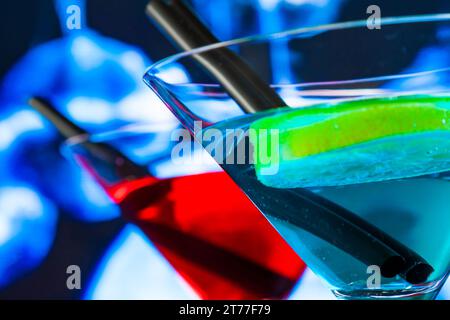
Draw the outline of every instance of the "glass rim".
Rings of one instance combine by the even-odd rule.
[[[61,148],[72,148],[84,143],[89,142],[95,143],[99,143],[111,141],[122,138],[125,136],[133,137],[138,135],[155,133],[156,134],[165,132],[170,133],[172,128],[174,128],[172,124],[170,126],[163,123],[158,125],[152,124],[133,123],[126,125],[114,129],[91,133],[85,133],[68,138],[64,140],[61,144]]]
[[[320,32],[340,30],[350,29],[354,28],[367,27],[367,19],[344,22],[340,22],[315,26],[295,28],[273,33],[266,33],[248,36],[216,43],[171,55],[154,63],[145,70],[144,76],[149,75],[154,76],[154,71],[187,57],[197,54],[222,48],[246,43],[278,39],[286,37],[305,34],[313,32]],[[439,14],[413,15],[408,16],[386,17],[381,17],[381,25],[400,25],[414,23],[420,23],[446,21],[450,21],[450,13],[441,13]]]

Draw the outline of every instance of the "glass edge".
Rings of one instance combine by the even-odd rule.
[[[147,124],[143,123],[139,124],[132,124],[125,125],[114,129],[93,133],[83,134],[71,137],[61,142],[60,147],[63,148],[71,148],[86,142],[98,142],[111,141],[118,137],[120,134],[133,136],[150,133],[157,133],[166,132],[165,127],[152,124]]]
[[[212,44],[169,56],[154,63],[146,69],[143,76],[153,76],[155,70],[186,57],[196,54],[216,49],[249,42],[275,39],[288,36],[306,34],[304,33],[329,31],[343,29],[348,29],[358,27],[367,26],[367,19],[359,20],[321,25],[317,26],[296,28],[274,33],[267,33],[259,35],[255,35],[229,40]],[[450,13],[443,13],[439,14],[415,15],[410,16],[390,17],[381,18],[381,25],[388,25],[427,22],[450,21]]]

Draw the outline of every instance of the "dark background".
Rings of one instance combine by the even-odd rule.
[[[33,47],[48,40],[58,38],[61,34],[58,20],[54,8],[53,2],[49,0],[24,0],[18,1],[9,0],[3,1],[0,13],[0,40],[3,45],[0,63],[0,77],[2,77],[11,65]],[[155,27],[151,25],[143,11],[148,0],[135,0],[131,1],[121,0],[88,0],[87,5],[87,24],[104,35],[141,47],[154,62],[173,53],[174,49]],[[378,5],[382,10],[382,16],[410,15],[448,12],[450,5],[450,1],[440,0],[381,0],[376,1],[370,0],[347,0],[339,13],[338,21],[360,20],[366,18],[366,10],[369,5]],[[159,45],[155,51],[155,43]]]

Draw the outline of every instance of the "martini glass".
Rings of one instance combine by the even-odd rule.
[[[313,271],[328,284],[337,297],[345,299],[434,299],[448,275],[450,259],[450,160],[449,129],[450,61],[445,58],[450,45],[450,14],[407,17],[383,18],[380,29],[367,28],[367,21],[359,21],[292,30],[280,33],[246,38],[210,45],[167,58],[149,68],[144,79],[195,138],[203,145]],[[259,95],[258,86],[247,86],[249,90],[233,90],[248,79],[248,69],[263,82],[268,83],[285,103],[277,108],[241,108],[244,104]],[[183,68],[191,81],[181,83],[167,77],[165,72],[175,65]],[[272,60],[270,47],[286,42],[290,52],[280,61]],[[291,78],[281,79],[276,76],[279,69],[290,70]],[[237,56],[245,64],[245,68],[235,68]]]
[[[286,298],[297,283],[305,268],[304,264],[290,247],[232,181],[211,159],[210,166],[201,165],[180,158],[175,165],[170,156],[170,149],[159,147],[157,137],[162,128],[134,125],[110,132],[100,134],[75,136],[67,140],[62,152],[88,172],[104,189],[112,201],[118,205],[124,218],[139,227],[148,237],[166,259],[200,297],[204,299],[277,299]],[[211,191],[205,193],[204,187]],[[168,141],[161,141],[165,146]]]

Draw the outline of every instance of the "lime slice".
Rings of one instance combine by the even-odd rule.
[[[281,188],[331,186],[394,179],[450,170],[450,96],[401,96],[395,97],[348,101],[332,104],[285,110],[273,115],[257,120],[251,124],[250,140],[254,147],[254,159],[256,174],[259,180],[266,185]]]

